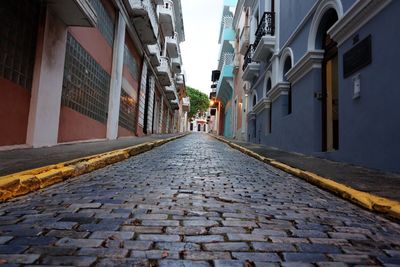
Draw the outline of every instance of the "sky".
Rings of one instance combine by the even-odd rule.
[[[211,90],[211,71],[217,68],[218,62],[219,45],[218,41],[222,11],[223,0],[181,0],[186,42],[181,43],[181,50],[184,70],[186,74],[186,85],[198,89],[208,95]]]

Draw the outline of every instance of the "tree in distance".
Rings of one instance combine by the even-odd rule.
[[[209,106],[209,100],[208,96],[204,93],[196,89],[189,86],[186,87],[187,91],[187,94],[190,98],[190,110],[188,115],[189,119],[193,117],[200,112],[205,112],[208,110]]]

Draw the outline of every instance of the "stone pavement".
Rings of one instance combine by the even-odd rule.
[[[45,166],[79,158],[96,154],[98,154],[139,144],[171,137],[176,136],[176,134],[164,134],[162,135],[155,135],[140,137],[123,138],[115,140],[107,140],[92,142],[73,143],[69,144],[63,144],[51,147],[18,149],[6,151],[0,151],[0,176],[6,175],[22,171]]]
[[[224,139],[246,148],[260,155],[277,160],[278,161],[293,167],[311,172],[349,186],[355,189],[373,194],[395,200],[400,201],[400,173],[390,173],[349,164],[327,160],[322,158],[314,157],[296,153],[284,151],[258,144],[251,143],[225,138]]]
[[[0,263],[10,266],[28,265],[117,266],[157,266],[164,267],[187,266],[244,267],[257,266],[400,266],[400,226],[382,217],[366,211],[315,187],[301,180],[245,155],[205,134],[192,134],[135,157],[0,205]]]

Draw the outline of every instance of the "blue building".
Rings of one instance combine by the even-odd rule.
[[[215,99],[218,103],[217,108],[218,112],[217,119],[218,117],[217,123],[218,133],[228,137],[233,137],[232,130],[232,101],[233,91],[234,49],[234,45],[236,34],[233,28],[233,15],[237,0],[223,0],[223,9],[220,27],[219,40],[220,49],[217,69],[213,71],[212,80],[214,83],[212,94],[215,95]]]
[[[388,0],[284,0],[240,0],[236,11],[248,15],[248,23],[243,23],[243,27],[250,26],[250,39],[242,41],[248,43],[248,48],[244,54],[242,79],[248,83],[243,90],[247,90],[248,97],[247,130],[246,136],[248,141],[282,149],[344,162],[390,171],[400,171],[400,114],[397,107],[400,97],[399,83],[396,78],[399,73],[397,62],[400,58],[400,1]]]

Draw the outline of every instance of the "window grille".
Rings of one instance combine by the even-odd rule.
[[[98,19],[98,23],[97,27],[101,33],[105,38],[110,45],[111,46],[113,45],[114,33],[114,22],[112,18],[110,16],[100,0],[90,0],[91,5],[92,5],[95,10]]]
[[[124,64],[126,64],[128,68],[129,73],[131,74],[133,78],[137,81],[139,80],[139,74],[138,65],[135,58],[134,57],[127,46],[125,44],[124,55]]]
[[[103,123],[107,121],[109,95],[110,81],[110,76],[83,48],[69,33],[67,37],[67,42],[64,75],[62,94],[62,103],[63,105],[91,118]]]
[[[37,34],[40,10],[40,1],[36,0],[0,0],[0,7],[0,77],[11,81],[31,91],[36,48]]]
[[[136,124],[136,107],[134,99],[127,93],[122,89],[121,92],[120,102],[119,119],[119,124],[120,126],[133,132],[135,132],[136,128],[135,126]]]

